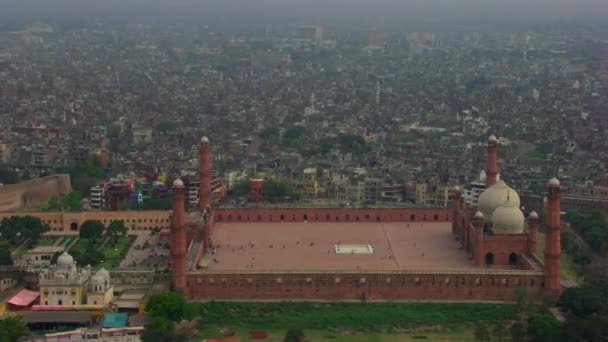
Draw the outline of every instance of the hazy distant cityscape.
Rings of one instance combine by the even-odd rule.
[[[607,335],[605,305],[581,308],[576,303],[606,300],[608,235],[608,139],[608,31],[605,26],[607,7],[600,2],[554,4],[544,1],[491,5],[472,0],[450,5],[384,1],[374,6],[364,1],[322,3],[260,1],[243,4],[178,2],[76,3],[66,0],[38,6],[29,1],[0,3],[0,100],[0,313],[23,323],[34,337],[5,337],[9,340],[36,341],[36,336],[84,341],[182,341],[221,338],[324,341],[331,337],[354,342],[347,330],[364,340],[415,340],[415,328],[426,334],[433,323],[444,328],[431,340],[485,340],[485,332],[498,340],[602,341]],[[487,318],[445,322],[432,314],[442,310],[463,317],[459,308],[434,304],[418,325],[383,316],[385,302],[370,312],[368,327],[339,320],[368,301],[462,301]],[[321,311],[338,320],[310,326],[297,312],[312,309],[316,301],[353,302],[348,310],[330,305]],[[302,319],[272,325],[267,321],[253,321],[258,312],[283,311]],[[249,302],[312,301],[299,308]],[[405,305],[391,308],[407,315],[426,310]],[[541,335],[541,324],[549,324],[554,335]],[[162,307],[176,305],[169,318]]]

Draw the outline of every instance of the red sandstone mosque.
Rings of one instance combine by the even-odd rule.
[[[183,182],[178,178],[173,185],[173,208],[171,229],[172,289],[185,297],[196,300],[219,299],[300,299],[333,300],[359,299],[382,300],[418,299],[423,300],[486,300],[511,301],[516,289],[523,287],[531,298],[555,297],[560,295],[560,259],[561,253],[560,182],[554,178],[548,182],[548,197],[544,262],[537,257],[539,217],[534,211],[525,219],[517,192],[497,177],[497,139],[492,135],[488,141],[486,189],[480,196],[478,208],[470,208],[464,203],[459,186],[453,189],[453,205],[451,209],[217,209],[211,205],[211,162],[209,140],[205,137],[201,139],[200,158],[200,191],[199,212],[185,213]],[[252,193],[260,195],[259,182],[253,182]]]

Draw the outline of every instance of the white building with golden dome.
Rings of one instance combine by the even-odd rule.
[[[71,255],[65,252],[57,259],[57,264],[51,266],[39,274],[40,300],[41,305],[77,306],[85,304],[98,305],[106,306],[110,303],[113,297],[113,287],[111,283],[110,275],[108,271],[102,268],[94,274],[88,264],[86,267],[78,267],[76,262]]]

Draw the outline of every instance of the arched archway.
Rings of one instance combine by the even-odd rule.
[[[281,214],[280,217],[280,221],[284,221],[285,219],[284,214]]]
[[[70,225],[70,230],[73,231],[77,231],[78,229],[78,223],[76,222],[72,222]]]
[[[511,253],[509,256],[509,265],[513,266],[517,266],[518,262],[518,257],[516,253]]]
[[[437,214],[436,213],[433,217],[434,221],[438,221],[439,219],[439,215]]]
[[[416,220],[416,216],[413,214],[411,215],[410,216],[410,221],[415,221]]]
[[[493,253],[487,253],[485,257],[485,261],[486,265],[493,265],[494,263],[494,257]]]
[[[303,217],[303,221],[306,222],[308,221],[308,217],[307,214],[304,214]]]

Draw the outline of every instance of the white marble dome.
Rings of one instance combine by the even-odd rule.
[[[479,196],[478,203],[478,210],[483,213],[484,217],[488,218],[492,217],[494,210],[505,203],[508,196],[518,209],[520,205],[520,199],[516,191],[507,185],[503,180],[499,180],[493,185],[487,189]]]
[[[91,281],[91,285],[103,285],[105,281],[105,280],[103,276],[99,274],[96,274],[91,278],[90,283]]]
[[[496,234],[521,234],[524,230],[524,222],[525,220],[523,212],[519,208],[519,207],[513,199],[510,196],[504,204],[495,209],[491,217],[492,227],[492,231]]]
[[[68,268],[72,266],[74,259],[73,261],[73,257],[66,252],[64,250],[63,254],[60,255],[57,260],[57,266],[61,267],[62,268]]]
[[[110,274],[109,273],[105,268],[101,268],[100,270],[96,272],[96,275],[99,275],[103,277],[103,279],[108,279],[110,278]]]

